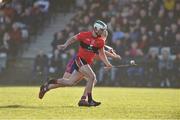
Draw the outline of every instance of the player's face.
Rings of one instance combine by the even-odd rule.
[[[104,31],[104,29],[99,29],[99,31],[96,27],[94,30],[95,32],[98,36],[102,36],[102,35]]]

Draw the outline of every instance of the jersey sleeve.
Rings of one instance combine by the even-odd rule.
[[[99,49],[100,49],[104,47],[105,43],[105,42],[102,38],[99,43],[99,47],[98,45]]]
[[[105,50],[108,51],[112,51],[113,49],[113,48],[107,45],[104,45]]]
[[[87,35],[83,32],[81,32],[76,35],[76,39],[79,41],[83,41],[86,36]]]

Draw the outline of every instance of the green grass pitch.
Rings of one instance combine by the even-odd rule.
[[[61,88],[50,91],[46,94],[43,100],[38,99],[39,87],[0,87],[0,119],[4,120],[5,119],[66,119],[125,119],[180,119],[180,89],[159,89],[149,88],[151,89],[145,88],[121,88],[99,87],[95,87],[93,91],[94,99],[103,103],[97,107],[78,107],[77,104],[82,94],[84,87],[73,87]]]

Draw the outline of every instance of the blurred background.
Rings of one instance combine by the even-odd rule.
[[[46,81],[50,77],[61,77],[65,71],[65,67],[68,61],[74,54],[77,50],[78,44],[72,45],[65,51],[57,51],[57,45],[65,42],[70,37],[82,31],[92,30],[93,23],[97,20],[101,20],[107,23],[109,35],[106,44],[112,46],[115,50],[124,59],[120,60],[113,60],[109,58],[112,64],[116,65],[129,63],[130,60],[135,60],[138,65],[137,67],[119,68],[114,68],[107,72],[103,70],[104,65],[99,61],[95,61],[93,68],[95,70],[97,77],[99,86],[114,86],[137,87],[167,87],[176,88],[180,87],[180,0],[64,0],[0,0],[0,86],[13,85],[25,85],[29,86],[34,85],[39,85]]]

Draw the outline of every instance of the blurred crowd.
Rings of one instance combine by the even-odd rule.
[[[121,68],[122,69],[112,68],[109,72],[105,72],[103,68],[105,66],[99,61],[95,61],[94,67],[100,84],[108,84],[126,86],[148,86],[175,87],[180,86],[180,77],[178,73],[180,73],[180,0],[76,0],[78,1],[70,0],[63,1],[59,0],[11,0],[5,4],[1,3],[0,6],[0,72],[4,67],[7,56],[15,57],[22,53],[24,48],[31,42],[31,36],[38,34],[38,32],[42,31],[43,27],[50,17],[48,16],[53,16],[55,11],[62,10],[65,14],[69,9],[76,14],[75,15],[62,31],[58,31],[54,34],[54,38],[51,43],[52,49],[52,54],[47,55],[40,51],[35,60],[34,71],[38,71],[45,74],[46,78],[50,75],[62,75],[68,60],[74,55],[78,45],[76,44],[72,46],[65,52],[57,50],[57,45],[65,42],[70,37],[82,31],[92,30],[92,26],[95,21],[99,19],[107,23],[109,36],[106,44],[112,46],[119,55],[123,58],[121,61],[110,59],[113,65],[128,64],[131,59],[135,60],[138,65],[137,67]],[[72,4],[76,6],[68,6]],[[50,12],[52,8],[54,12]]]
[[[43,27],[45,22],[47,19],[49,15],[49,8],[50,4],[49,0],[3,0],[0,4],[0,72],[6,67],[6,63],[8,58],[15,58],[20,55],[22,54],[23,50],[27,48],[32,39],[30,37],[37,34]]]
[[[73,0],[65,0],[67,1],[59,0],[0,0],[0,73],[6,68],[9,60],[15,60],[22,55],[23,52],[28,49],[29,45],[33,42],[34,43],[36,39],[37,36],[42,34],[44,29],[51,23],[52,23],[54,19],[55,19],[57,14],[62,13],[68,13],[72,8],[73,10],[75,1]]]
[[[54,34],[54,38],[51,45],[53,50],[52,55],[49,57],[47,56],[50,60],[46,66],[49,68],[49,74],[54,74],[62,75],[66,65],[69,58],[72,57],[77,49],[76,44],[70,47],[66,52],[58,51],[56,46],[63,43],[70,37],[82,31],[92,30],[92,26],[94,22],[99,19],[105,21],[108,26],[108,31],[109,35],[106,44],[112,46],[117,53],[121,55],[123,59],[121,61],[117,60],[109,60],[115,65],[124,64],[128,64],[131,59],[135,60],[138,65],[137,67],[122,68],[120,69],[114,68],[107,72],[103,69],[104,65],[100,62],[96,61],[94,65],[98,79],[99,84],[108,84],[126,86],[130,86],[169,87],[176,87],[180,86],[180,77],[178,73],[180,73],[180,1],[176,0],[82,0],[77,2],[74,10],[76,14],[75,15],[62,31],[58,31],[58,32]]]

